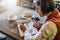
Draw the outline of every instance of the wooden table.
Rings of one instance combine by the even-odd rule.
[[[12,37],[16,39],[17,40],[22,40],[24,39],[20,37],[18,32],[17,27],[16,21],[12,22],[11,22],[7,20],[0,20],[0,31],[5,34],[7,34],[7,35]]]

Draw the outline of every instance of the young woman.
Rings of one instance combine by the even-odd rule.
[[[55,5],[53,0],[40,0],[40,2],[39,1],[37,2],[37,10],[39,14],[42,18],[43,16],[47,16],[47,19],[46,19],[45,23],[48,22],[48,25],[47,26],[50,27],[50,28],[53,27],[54,30],[53,31],[51,31],[52,29],[51,30],[49,29],[49,31],[48,32],[52,32],[53,34],[55,34],[55,38],[53,37],[53,35],[51,37],[53,37],[54,38],[54,40],[60,40],[60,14],[59,14],[59,11],[55,8]],[[34,25],[35,27],[38,28],[38,27],[42,23],[38,22]],[[50,39],[50,37],[47,40],[51,39],[50,40],[53,40],[52,38]],[[39,23],[39,25],[36,24]],[[53,31],[55,31],[54,33]],[[54,26],[54,25],[56,25]],[[57,26],[55,27],[55,26]],[[44,34],[45,32],[43,34]],[[56,35],[56,34],[58,34]],[[48,28],[47,29],[48,29]],[[51,33],[50,33],[51,34]],[[45,35],[46,36],[46,35]]]
[[[38,34],[35,34],[37,35],[32,37],[31,35],[31,40],[60,40],[60,16],[59,12],[55,7],[54,1],[52,0],[39,0],[41,1],[37,1],[37,11],[41,17],[46,16],[47,18],[45,22],[44,24],[43,22],[43,26],[40,22],[35,23],[34,26],[36,29],[40,28]],[[25,33],[26,31],[26,29],[27,28],[23,27],[21,28]],[[22,28],[26,28],[24,29]],[[42,26],[41,27],[41,25],[42,25]],[[28,33],[26,33],[26,34],[27,34]]]

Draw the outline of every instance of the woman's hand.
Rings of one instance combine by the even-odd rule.
[[[39,22],[41,21],[37,21],[33,26],[33,27],[37,28],[37,29],[41,27],[43,25]]]

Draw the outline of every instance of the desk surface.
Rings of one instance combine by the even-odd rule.
[[[12,11],[16,16],[17,14],[18,19],[19,19],[21,14],[26,11],[31,12],[37,17],[39,17],[39,16],[36,11],[36,10],[27,9],[27,8],[20,7],[16,6],[18,7],[11,8],[5,12],[1,13],[0,16],[0,31],[14,38],[22,40],[24,39],[20,37],[18,32],[16,23],[14,22],[8,22],[10,21],[6,20],[7,16],[12,12],[9,11]]]
[[[16,22],[10,22],[7,20],[0,20],[0,31],[14,38],[18,40],[20,40],[18,39],[22,40],[24,39],[20,37],[17,29],[17,25]]]

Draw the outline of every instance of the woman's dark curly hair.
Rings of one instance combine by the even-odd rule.
[[[42,9],[43,14],[48,13],[54,10],[55,6],[54,0],[39,0],[38,2],[37,0],[37,5],[40,5],[41,7],[41,11]]]

